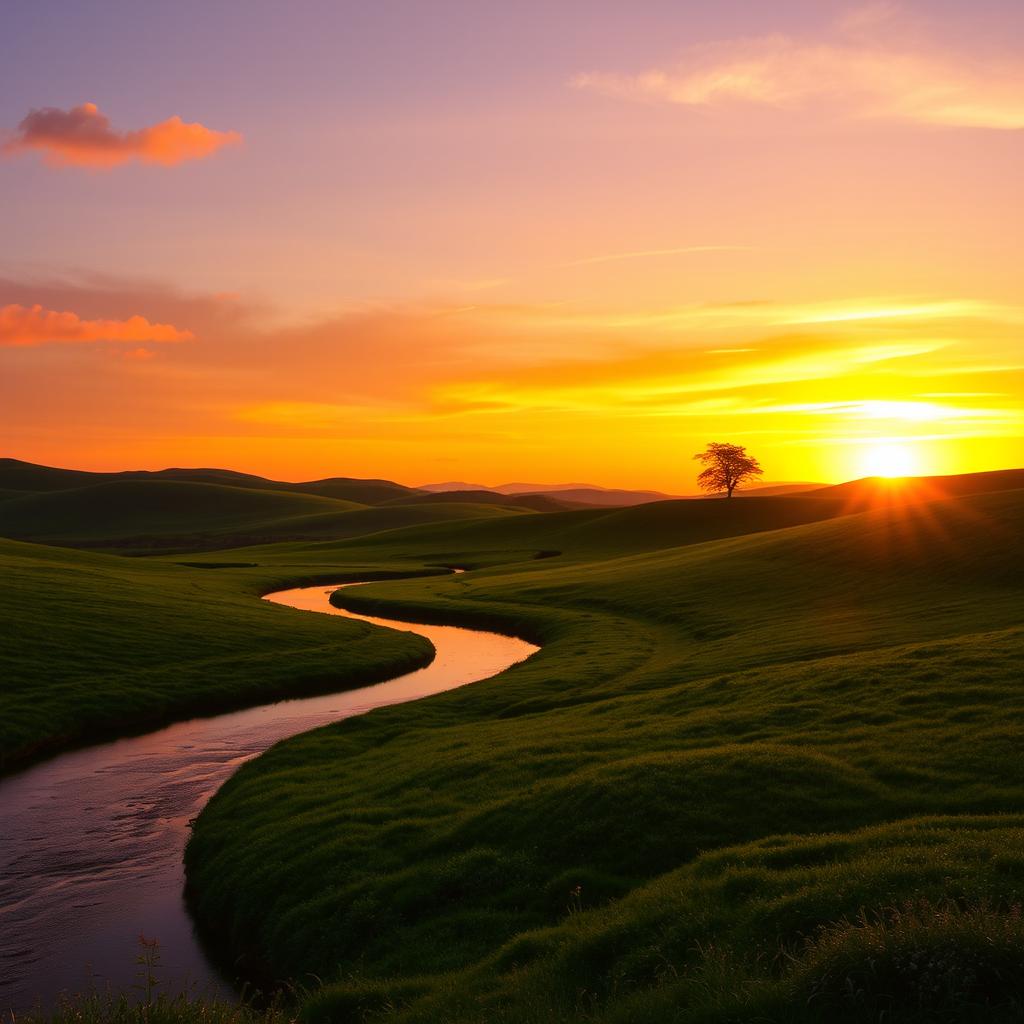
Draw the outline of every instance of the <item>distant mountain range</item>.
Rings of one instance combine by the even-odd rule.
[[[422,485],[417,489],[438,494],[471,492],[477,495],[488,492],[492,494],[523,496],[543,495],[570,505],[611,506],[619,507],[639,505],[657,501],[702,498],[708,495],[681,495],[649,490],[637,490],[608,488],[588,483],[545,484],[521,482],[514,482],[491,486],[461,481],[449,481]],[[791,494],[825,488],[825,484],[810,482],[779,482],[736,492],[736,496]]]
[[[917,503],[945,497],[1024,487],[1024,469],[896,480],[870,478],[827,487],[804,483],[781,483],[749,489],[738,502],[670,496],[656,491],[613,489],[586,484],[506,484],[493,489],[456,481],[416,489],[389,480],[337,477],[291,484],[225,469],[206,468],[98,473],[41,466],[13,459],[0,459],[0,537],[135,553],[234,548],[284,541],[340,540],[425,525],[463,530],[462,523],[475,520],[474,530],[495,529],[505,537],[516,519],[520,538],[532,537],[530,520],[547,521],[546,531],[637,530],[639,542],[657,527],[678,538],[727,536],[737,523],[760,523],[759,529],[779,528],[894,502]]]
[[[707,496],[670,494],[658,491],[611,488],[584,482],[556,484],[513,482],[492,486],[462,481],[450,481],[411,487],[388,480],[335,477],[297,483],[280,481],[231,470],[216,468],[170,468],[156,471],[136,470],[113,472],[93,472],[43,466],[8,458],[0,460],[0,490],[11,496],[20,491],[37,493],[129,481],[174,481],[182,483],[201,483],[267,491],[281,491],[332,498],[374,506],[415,503],[456,502],[493,505],[544,512],[583,507],[627,507],[659,501]],[[826,485],[818,483],[775,483],[737,492],[737,496],[766,496],[819,489]]]
[[[3,457],[0,461],[0,489],[35,492],[52,491],[132,480],[167,481],[214,484],[271,491],[286,491],[335,498],[367,504],[379,504],[419,493],[416,489],[386,480],[339,477],[296,483],[277,481],[250,474],[218,468],[170,468],[156,471],[134,470],[114,472],[95,472],[48,467]]]

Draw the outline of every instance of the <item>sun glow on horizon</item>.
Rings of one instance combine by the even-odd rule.
[[[907,444],[886,441],[875,444],[864,452],[862,459],[863,475],[893,479],[919,474],[919,467],[913,450]]]
[[[104,80],[132,82],[131,104],[80,78],[81,40],[56,4],[9,4],[8,37],[47,39],[51,60],[36,62],[26,48],[4,66],[16,88],[0,119],[0,192],[18,197],[4,209],[5,258],[0,274],[0,453],[40,464],[106,471],[212,465],[288,481],[344,476],[402,481],[579,481],[614,488],[693,494],[697,469],[688,457],[711,441],[744,444],[773,483],[952,475],[1024,464],[1024,298],[1019,287],[1024,221],[1016,148],[1024,137],[1024,57],[1006,46],[1024,27],[1024,4],[997,0],[845,0],[841,3],[603,4],[580,26],[579,3],[546,4],[544,18],[525,17],[519,5],[453,1],[440,19],[433,4],[364,4],[354,33],[348,4],[261,4],[251,18],[170,19],[185,75],[147,75],[151,20],[123,17],[118,4],[96,4],[94,30],[110,49]],[[271,90],[257,56],[282,37],[289,39]]]

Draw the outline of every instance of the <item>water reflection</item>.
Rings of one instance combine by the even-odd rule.
[[[227,714],[181,722],[151,733],[66,753],[0,782],[0,1012],[29,1010],[38,999],[48,1006],[61,991],[110,984],[122,990],[136,983],[134,958],[139,934],[159,939],[161,949],[163,989],[174,993],[187,985],[204,994],[228,994],[229,988],[205,959],[184,906],[182,857],[190,820],[237,766],[283,738],[384,705],[408,701],[486,678],[531,655],[537,647],[515,638],[455,627],[418,625],[359,615],[329,605],[331,588],[320,586],[279,591],[265,598],[273,603],[410,630],[430,639],[438,654],[429,666],[381,684],[328,695],[273,703]]]

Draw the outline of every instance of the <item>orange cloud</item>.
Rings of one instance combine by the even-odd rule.
[[[205,158],[224,146],[239,143],[242,137],[238,132],[213,130],[197,122],[188,124],[176,115],[154,126],[120,133],[112,129],[108,118],[92,103],[85,103],[66,111],[56,108],[33,109],[21,122],[15,136],[3,146],[3,153],[10,155],[39,149],[49,164],[109,168],[134,160],[168,166],[186,161]]]
[[[574,86],[628,99],[662,101],[688,107],[711,107],[732,102],[793,109],[824,99],[858,117],[894,119],[936,125],[1012,130],[1024,127],[1024,61],[983,61],[894,39],[898,27],[879,23],[888,21],[877,5],[842,20],[837,39],[809,40],[778,34],[763,37],[733,39],[691,49],[678,67],[654,68],[631,74],[595,72],[579,74],[571,81]]]
[[[193,338],[192,332],[180,329],[168,324],[151,323],[143,316],[133,316],[124,320],[84,320],[74,313],[47,310],[38,304],[30,307],[14,304],[0,307],[0,347],[29,346],[51,343],[128,342],[179,342]]]

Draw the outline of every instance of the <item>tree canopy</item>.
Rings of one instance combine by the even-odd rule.
[[[712,493],[725,492],[726,496],[731,498],[733,492],[739,484],[762,475],[763,471],[757,459],[747,454],[745,447],[726,443],[713,442],[708,444],[705,451],[696,454],[693,458],[703,463],[705,467],[698,477],[698,485],[702,490]]]

